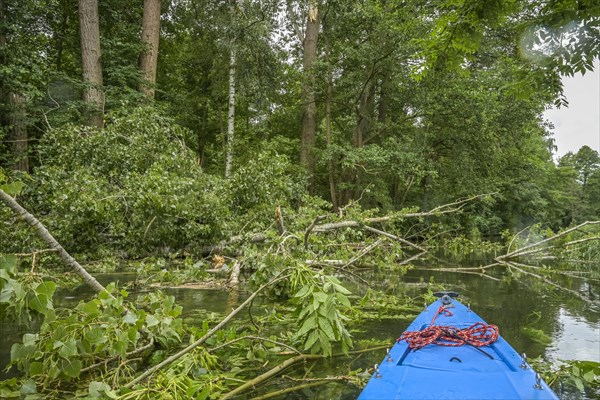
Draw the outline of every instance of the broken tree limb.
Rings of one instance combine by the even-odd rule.
[[[369,231],[389,238],[396,241],[414,248],[422,252],[427,252],[427,250],[407,240],[400,237],[381,230],[368,226],[365,225],[364,228],[365,229]]]
[[[283,217],[280,206],[276,206],[276,224],[279,235],[282,236],[285,232]]]
[[[526,250],[533,249],[566,235],[571,232],[578,230],[588,225],[593,225],[600,224],[600,221],[586,221],[574,227],[568,229],[548,238],[518,249],[496,258],[497,261],[518,257],[524,254]]]
[[[327,218],[327,216],[325,215],[321,215],[316,217],[306,230],[305,232],[304,239],[304,248],[308,250],[308,239],[311,232],[317,223]]]
[[[81,373],[87,372],[103,366],[108,364],[122,357],[118,355],[81,369]],[[128,353],[126,355],[125,359],[130,359],[130,358],[154,347],[154,341],[152,337],[149,343],[139,348],[135,349]]]
[[[343,270],[354,263],[362,257],[378,246],[383,242],[383,239],[379,239],[364,248],[356,255],[342,266],[340,269]]]
[[[66,265],[70,267],[82,280],[96,292],[101,292],[107,290],[90,274],[66,251],[41,222],[30,213],[18,204],[16,200],[0,189],[0,200],[6,205],[18,216],[27,222],[34,230],[41,239],[52,249],[56,252]]]
[[[221,322],[214,327],[198,340],[181,350],[177,353],[167,358],[158,364],[150,368],[123,387],[130,388],[136,384],[143,381],[157,371],[169,365],[205,342],[209,338],[225,325],[243,309],[254,300],[254,298],[266,288],[282,280],[289,278],[290,274],[283,275],[283,277],[280,272],[280,276],[273,279],[263,285],[259,288],[240,305],[226,316]],[[286,271],[285,269],[282,273]]]
[[[220,399],[224,400],[228,399],[262,383],[268,379],[278,374],[290,366],[301,361],[321,359],[325,358],[325,356],[316,354],[301,354],[286,360],[270,370],[260,375],[229,392],[224,394]],[[358,354],[383,349],[390,346],[381,346],[373,348],[351,351],[346,354],[344,353],[337,353],[332,355],[332,357],[341,356],[352,354]]]
[[[314,232],[323,232],[348,227],[359,227],[366,224],[379,223],[408,218],[418,218],[430,216],[437,216],[457,212],[461,210],[470,202],[483,197],[494,195],[498,193],[488,193],[474,196],[436,207],[429,211],[412,213],[394,213],[390,215],[379,217],[366,218],[360,222],[359,221],[349,220],[318,225],[314,227]]]
[[[235,289],[239,287],[240,264],[237,260],[236,261],[233,266],[232,269],[227,285],[230,289]]]

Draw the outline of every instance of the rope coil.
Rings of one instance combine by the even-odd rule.
[[[499,328],[495,325],[478,322],[467,328],[462,329],[454,326],[448,326],[434,325],[437,316],[442,313],[446,316],[452,316],[452,312],[443,306],[441,306],[434,315],[429,327],[427,327],[420,331],[404,332],[397,341],[407,340],[406,341],[411,349],[419,349],[431,344],[454,347],[461,346],[467,344],[476,347],[482,347],[491,344],[497,340],[499,336]]]

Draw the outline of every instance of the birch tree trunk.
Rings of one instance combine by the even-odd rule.
[[[228,112],[227,140],[226,145],[226,152],[225,175],[226,178],[230,176],[233,162],[233,146],[234,140],[235,118],[235,96],[236,74],[236,66],[237,56],[235,47],[235,43],[232,43],[230,54],[229,79],[229,89]]]
[[[231,31],[230,54],[229,77],[228,110],[228,120],[226,142],[225,169],[225,177],[228,178],[231,173],[233,161],[234,138],[235,130],[235,95],[237,55],[236,42],[236,20],[235,16],[236,8],[236,0],[230,0],[229,6],[230,8]]]
[[[105,288],[79,264],[60,244],[41,223],[41,222],[16,202],[16,200],[0,189],[0,201],[6,205],[18,216],[26,222],[35,230],[37,234],[50,248],[55,250],[62,260],[89,286],[97,292],[105,291]]]
[[[303,64],[304,80],[302,88],[303,117],[302,122],[301,150],[300,159],[311,177],[314,172],[314,149],[316,130],[316,123],[315,82],[315,74],[313,69],[313,65],[317,57],[317,45],[320,23],[317,2],[310,0],[307,21],[306,29],[303,40]]]
[[[144,48],[139,59],[139,68],[143,81],[139,86],[139,91],[146,95],[148,98],[153,100],[155,96],[155,88],[157,68],[157,63],[160,33],[161,4],[161,0],[144,0],[144,6],[142,26],[141,41]]]
[[[85,124],[102,128],[103,122],[104,95],[102,88],[103,84],[101,58],[98,4],[97,0],[78,0],[79,9],[81,52],[82,66],[84,87],[83,94],[83,99],[86,105],[85,118]]]

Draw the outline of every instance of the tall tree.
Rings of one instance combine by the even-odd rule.
[[[226,149],[225,172],[225,177],[229,177],[231,172],[233,160],[233,151],[235,123],[235,100],[236,72],[237,59],[236,42],[235,34],[231,34],[230,43],[229,81],[228,102],[228,114],[227,137]],[[230,3],[231,31],[234,32],[236,19],[235,17],[236,7],[236,0],[231,0]]]
[[[149,98],[154,100],[155,94],[155,89],[158,53],[160,33],[161,0],[144,0],[144,6],[142,26],[141,40],[144,47],[139,59],[139,66],[143,82],[140,83],[139,90]]]
[[[27,115],[26,110],[26,99],[24,95],[17,93],[8,93],[8,140],[11,145],[11,151],[13,159],[13,169],[20,171],[29,172],[28,143],[27,121],[26,120]]]
[[[309,0],[308,10],[306,20],[306,28],[302,38],[303,56],[303,64],[304,80],[302,86],[302,101],[303,109],[301,143],[301,150],[300,154],[301,162],[306,168],[310,176],[314,173],[315,161],[314,150],[317,124],[316,117],[315,84],[315,72],[313,68],[315,62],[317,58],[317,46],[320,24],[320,17],[319,13],[318,2],[314,0]]]
[[[86,105],[85,124],[102,128],[103,124],[104,92],[102,88],[103,84],[100,41],[98,2],[97,0],[79,0],[78,5],[80,25],[81,59],[82,59],[83,81],[85,86],[83,92],[83,100]]]
[[[10,85],[7,81],[6,76],[11,74],[6,72],[10,70],[8,57],[7,40],[8,23],[7,18],[7,5],[4,0],[0,0],[0,64],[3,68],[4,72],[0,86],[0,95],[3,105],[2,109],[3,123],[5,127],[7,135],[7,139],[11,155],[11,167],[15,170],[29,172],[28,150],[28,136],[26,118],[26,98],[20,91],[16,90],[16,84]]]

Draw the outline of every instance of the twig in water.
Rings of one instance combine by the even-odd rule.
[[[244,340],[258,340],[267,342],[275,344],[279,346],[284,347],[298,354],[301,354],[301,352],[295,348],[284,343],[258,336],[248,335],[238,338],[237,338],[208,350],[208,352],[213,352],[219,349],[230,345],[237,342]]]

